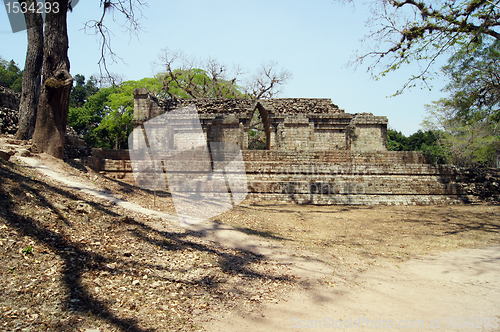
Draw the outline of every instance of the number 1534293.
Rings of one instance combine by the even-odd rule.
[[[40,14],[47,13],[55,13],[55,14],[59,13],[59,2],[52,2],[54,3],[48,2],[43,3],[41,2],[32,2],[29,4],[26,2],[5,2],[6,9],[8,14],[13,13],[15,14],[20,13],[26,14],[27,13],[36,13]]]

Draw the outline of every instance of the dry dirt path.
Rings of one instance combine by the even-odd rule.
[[[499,328],[485,328],[476,317],[500,317],[500,246],[482,249],[464,250],[415,260],[386,268],[374,268],[361,275],[356,288],[345,291],[340,288],[313,282],[309,289],[301,289],[289,294],[287,302],[267,305],[263,311],[265,315],[249,315],[245,317],[238,315],[229,315],[207,327],[211,331],[323,331],[336,330],[340,331],[363,330],[392,330],[399,329],[421,331],[499,331]],[[464,327],[460,327],[460,317],[466,318]],[[471,318],[475,318],[473,327],[467,325]],[[456,329],[454,317],[459,317]]]
[[[304,286],[298,288],[287,296],[286,300],[265,304],[261,310],[244,314],[228,313],[209,323],[204,327],[210,331],[233,331],[237,332],[252,331],[325,331],[330,330],[349,331],[358,329],[365,330],[388,330],[397,329],[427,331],[500,331],[500,322],[496,322],[496,328],[486,327],[486,318],[500,317],[500,247],[464,250],[431,256],[385,267],[373,267],[358,276],[355,287],[347,287],[340,283],[324,283],[322,278],[333,275],[333,267],[326,262],[298,255],[276,242],[245,234],[227,225],[211,221],[189,226],[203,233],[207,239],[219,242],[226,246],[249,250],[288,265]],[[123,208],[158,217],[168,221],[170,225],[152,224],[153,228],[178,227],[177,218],[171,214],[161,213],[115,198],[90,184],[43,164],[41,160],[33,158],[18,158],[34,169],[70,187],[114,202]]]
[[[51,167],[42,162],[40,159],[29,157],[15,157],[19,160],[25,163],[35,170],[63,184],[65,187],[79,190],[85,193],[90,194],[98,198],[107,200],[125,209],[140,213],[146,214],[152,216],[157,217],[170,222],[179,222],[175,215],[164,213],[142,207],[141,206],[115,197],[107,193],[103,190],[89,183],[84,183],[81,179],[64,172],[63,170]]]

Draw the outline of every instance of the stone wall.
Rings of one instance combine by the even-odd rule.
[[[236,143],[244,150],[248,149],[248,133],[254,112],[258,111],[261,117],[267,141],[267,150],[300,151],[329,151],[333,149],[340,150],[367,151],[387,151],[387,118],[373,115],[369,113],[355,114],[349,114],[327,99],[295,98],[288,98],[261,100],[237,99],[200,99],[178,100],[160,100],[150,95],[146,89],[135,89],[134,94],[134,123],[136,127],[157,116],[178,108],[194,105],[198,112],[203,130],[208,141],[224,141]]]
[[[14,134],[17,132],[18,114],[20,94],[14,91],[4,87],[0,85],[0,132],[6,134]]]
[[[454,204],[480,201],[486,198],[498,202],[498,177],[489,176],[489,182],[478,185],[470,182],[480,179],[475,175],[471,175],[465,170],[448,165],[430,165],[421,152],[402,152],[386,151],[387,119],[369,113],[347,114],[327,99],[276,99],[257,101],[242,99],[201,99],[195,100],[161,101],[148,94],[146,90],[135,90],[135,126],[141,126],[145,121],[174,109],[192,105],[196,106],[207,142],[220,141],[233,142],[240,146],[244,160],[249,192],[247,198],[253,200],[273,200],[303,204],[333,204],[370,205],[374,204],[401,205]],[[93,160],[98,170],[104,172],[113,177],[133,180],[131,164],[126,151],[111,152],[95,150]],[[248,150],[248,130],[255,111],[260,113],[267,140],[267,150]],[[195,166],[207,164],[203,156],[195,151],[185,151],[178,169],[207,169]],[[198,187],[201,192],[210,190],[203,181]],[[173,145],[181,145],[173,139]]]
[[[362,151],[383,151],[387,150],[387,120],[376,117],[369,113],[359,113],[361,114],[356,114],[350,124],[350,140],[351,150]]]
[[[499,202],[499,180],[498,171],[485,173],[475,170],[467,170],[448,165],[429,165],[421,152],[355,152],[346,150],[336,151],[283,151],[247,150],[242,152],[247,177],[249,194],[247,198],[251,200],[271,200],[304,204],[330,205],[335,204],[364,205],[410,205],[455,204],[484,201]],[[100,157],[113,157],[114,159],[101,159],[100,170],[112,177],[134,179],[131,175],[131,165],[126,150],[108,152],[100,150]],[[192,169],[194,164],[203,162],[197,153],[182,156],[186,166]],[[201,184],[200,190],[209,190]]]
[[[417,204],[460,203],[471,199],[464,196],[463,188],[456,182],[457,169],[450,166],[429,166],[420,152],[387,152],[387,118],[367,113],[349,114],[327,99],[296,99],[290,98],[262,100],[233,99],[159,100],[149,94],[146,89],[135,90],[134,121],[136,127],[157,116],[175,109],[191,105],[196,106],[205,136],[208,142],[223,141],[237,143],[242,150],[247,176],[250,199],[270,199],[300,203],[317,204]],[[248,150],[248,131],[255,111],[260,114],[267,141],[267,150]],[[103,158],[99,170],[116,175],[131,172],[130,162],[124,159],[116,160]],[[186,162],[186,167],[203,162],[195,152]],[[200,188],[203,192],[203,183]]]
[[[500,203],[500,168],[471,168],[461,171],[457,179],[461,183],[462,190],[465,194],[480,198],[484,201],[487,201],[493,203]]]

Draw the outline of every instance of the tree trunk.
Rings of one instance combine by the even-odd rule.
[[[22,90],[19,111],[19,120],[18,129],[16,135],[16,139],[27,140],[31,139],[34,131],[41,85],[41,73],[43,61],[43,20],[42,15],[28,10],[25,14],[25,18],[27,27],[27,37],[28,41],[26,58],[22,82]],[[25,0],[28,9],[32,5],[36,6],[36,0]]]
[[[52,0],[47,0],[55,9],[54,3],[59,2],[59,12],[52,11],[47,13],[46,16],[44,31],[44,50],[43,79],[41,92],[38,107],[35,129],[33,136],[33,144],[35,152],[42,152],[47,153],[57,158],[63,158],[64,142],[69,106],[69,98],[73,82],[70,72],[70,65],[68,55],[67,15],[68,5],[68,1]]]

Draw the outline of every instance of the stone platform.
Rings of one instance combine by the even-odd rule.
[[[338,204],[361,205],[417,205],[458,204],[478,201],[478,197],[465,192],[463,182],[463,170],[449,165],[428,165],[423,155],[419,152],[383,152],[323,151],[319,152],[303,151],[288,152],[284,151],[247,151],[242,151],[248,184],[248,200],[272,200],[302,204],[312,204],[325,205]],[[112,158],[101,158],[98,169],[111,177],[133,180],[131,164],[127,157],[127,150],[114,151],[107,156]],[[197,162],[195,153],[188,162],[191,166]],[[210,190],[201,184],[200,191]],[[106,156],[107,151],[100,151],[102,157]]]

